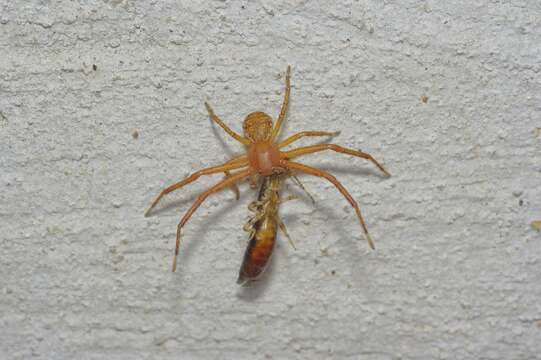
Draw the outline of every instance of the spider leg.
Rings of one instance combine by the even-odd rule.
[[[386,169],[374,159],[370,154],[355,150],[350,149],[334,144],[318,144],[320,145],[315,145],[303,147],[288,151],[282,153],[284,158],[289,159],[304,155],[326,150],[331,150],[340,153],[351,155],[369,160],[379,168],[386,176],[390,176]]]
[[[256,189],[258,184],[258,179],[257,172],[256,174],[255,172],[250,175],[250,186],[252,189]]]
[[[240,191],[237,184],[233,184],[231,187],[231,188],[234,192],[236,197],[236,200],[239,200],[240,196]],[[230,172],[228,171],[224,171],[225,177],[223,178],[228,178],[232,176]]]
[[[367,239],[369,246],[373,249],[375,249],[374,244],[370,236],[365,222],[363,218],[359,207],[357,203],[343,185],[332,175],[328,173],[318,169],[310,167],[306,165],[285,160],[282,160],[283,167],[295,170],[315,176],[322,177],[326,179],[334,185],[338,189],[351,205],[355,210]]]
[[[200,176],[213,174],[241,168],[247,165],[247,160],[241,159],[236,159],[219,166],[211,167],[200,170],[192,174],[183,180],[172,185],[162,190],[145,213],[146,218],[150,214],[151,210],[156,206],[163,196],[184,186],[198,179]]]
[[[197,199],[188,210],[182,218],[177,227],[175,252],[172,269],[173,273],[176,269],[176,263],[180,245],[181,231],[182,228],[194,213],[206,199],[210,195],[219,191],[223,189],[231,186],[246,177],[250,175],[252,171],[251,169],[246,169],[231,176],[219,182],[210,188],[199,195]]]
[[[250,140],[249,140],[242,136],[237,133],[228,127],[214,112],[210,105],[206,102],[205,101],[205,105],[210,116],[212,120],[218,124],[224,130],[231,136],[238,141],[245,145],[250,145]]]
[[[291,66],[288,65],[286,75],[286,85],[283,103],[281,109],[279,116],[275,124],[270,137],[271,141],[274,141],[278,135],[282,124],[285,118],[286,112],[287,112],[290,94],[290,78]]]
[[[279,148],[285,147],[286,146],[304,137],[308,137],[308,136],[312,137],[317,136],[338,136],[340,133],[340,131],[333,132],[317,131],[304,131],[299,133],[298,133],[291,136],[286,139],[280,143],[279,144]]]

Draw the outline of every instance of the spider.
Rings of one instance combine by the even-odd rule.
[[[347,190],[334,176],[327,172],[291,160],[301,156],[327,150],[350,155],[369,160],[387,176],[391,175],[370,154],[333,144],[320,144],[302,147],[291,150],[282,150],[283,148],[304,137],[313,137],[336,136],[340,132],[314,131],[303,131],[293,135],[280,142],[277,139],[288,108],[290,93],[290,79],[291,67],[288,65],[285,80],[285,93],[279,116],[274,124],[270,116],[263,112],[253,112],[247,115],[243,123],[243,129],[244,135],[240,135],[227,126],[214,112],[211,106],[205,101],[205,105],[211,119],[217,124],[228,134],[246,147],[246,154],[234,158],[221,165],[205,168],[193,173],[181,181],[171,185],[160,192],[145,214],[146,217],[164,196],[193,182],[202,176],[221,173],[225,173],[225,178],[199,195],[196,200],[184,215],[177,226],[176,237],[176,243],[172,271],[176,271],[176,262],[179,251],[182,229],[194,213],[210,195],[226,188],[233,187],[238,194],[237,183],[250,177],[250,183],[255,187],[259,177],[265,177],[294,171],[324,178],[334,185],[354,209],[359,220],[369,245],[373,250],[375,248],[357,202],[353,198]],[[230,172],[236,170],[235,174]]]

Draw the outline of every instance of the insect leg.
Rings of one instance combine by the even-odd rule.
[[[293,174],[291,174],[291,176],[294,180],[294,181],[308,196],[311,200],[314,205],[316,202],[313,196],[307,190],[299,179]]]
[[[294,200],[300,199],[299,198],[299,197],[294,195],[290,195],[286,197],[279,200],[278,203],[278,204],[282,204],[289,201]]]
[[[288,233],[285,225],[282,221],[277,215],[276,217],[276,221],[277,221],[281,231],[282,231],[287,238],[290,244],[293,248],[295,250],[297,250],[295,245]]]

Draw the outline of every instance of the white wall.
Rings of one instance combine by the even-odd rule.
[[[522,359],[538,357],[541,350],[541,237],[528,223],[541,217],[541,4],[537,1],[339,1],[340,5],[327,1],[120,1],[0,2],[0,356],[6,359],[146,359],[167,358],[198,359],[334,359]],[[282,204],[281,213],[298,248],[295,252],[281,236],[268,277],[253,288],[243,289],[234,284],[248,236],[242,231],[254,193],[245,183],[238,203],[230,190],[212,197],[186,225],[177,274],[170,272],[176,224],[197,194],[222,176],[204,179],[170,197],[153,217],[143,218],[144,209],[163,187],[200,168],[220,163],[244,149],[210,122],[202,102],[209,99],[220,116],[238,132],[245,114],[259,110],[277,116],[283,93],[286,64],[292,64],[292,98],[284,133],[289,134],[302,130],[343,130],[333,142],[367,151],[386,165],[393,176],[385,180],[369,162],[327,152],[305,158],[305,162],[333,172],[360,202],[378,250],[370,252],[350,206],[332,186],[317,178],[301,177],[318,201],[314,207],[306,198]]]

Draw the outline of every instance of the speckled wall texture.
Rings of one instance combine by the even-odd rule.
[[[0,359],[541,359],[541,235],[529,223],[541,218],[541,5],[540,1],[321,1],[14,1],[0,1]],[[222,175],[203,178],[168,198],[154,215],[145,219],[143,213],[159,190],[198,169],[221,163],[245,150],[209,120],[203,101],[210,101],[219,116],[238,132],[247,113],[260,110],[277,117],[283,96],[286,65],[292,65],[291,104],[282,137],[303,130],[343,131],[332,142],[369,152],[394,175],[386,180],[368,161],[334,153],[320,153],[301,160],[334,173],[360,203],[377,248],[370,251],[352,209],[336,189],[322,179],[300,176],[317,201],[314,205],[294,184],[284,190],[301,198],[281,205],[281,215],[298,250],[294,250],[281,235],[267,276],[255,286],[241,289],[235,283],[248,235],[242,230],[256,193],[244,182],[239,202],[229,189],[208,199],[185,228],[177,273],[170,271],[177,222],[200,191],[222,179]],[[298,145],[317,143],[323,139],[303,139]]]

